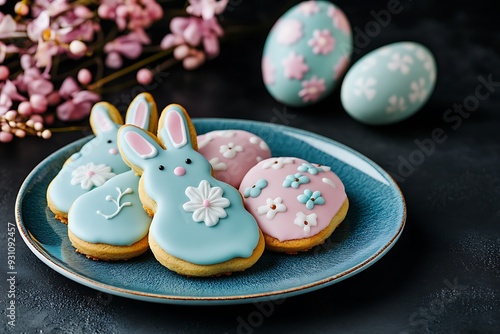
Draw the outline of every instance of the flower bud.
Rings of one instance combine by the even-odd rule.
[[[77,56],[81,56],[84,55],[87,50],[87,45],[81,41],[79,40],[74,40],[70,43],[69,47],[69,51],[73,54]]]
[[[22,2],[17,2],[14,8],[15,13],[20,16],[26,16],[29,12],[29,6]]]

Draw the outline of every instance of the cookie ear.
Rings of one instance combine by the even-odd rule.
[[[90,116],[90,123],[94,134],[98,135],[108,133],[117,130],[122,123],[123,125],[123,120],[118,110],[112,105],[106,102],[99,102],[93,106]]]
[[[157,108],[156,104],[151,94],[147,93],[141,93],[134,98],[129,107],[126,114],[126,124],[131,124],[146,130],[153,133],[156,132],[157,123],[158,119]]]
[[[148,160],[154,159],[159,153],[162,148],[150,134],[143,130],[132,125],[125,125],[120,128],[118,135],[118,146],[121,154],[127,164],[134,165],[130,167],[136,166],[143,170],[144,170]]]
[[[187,146],[192,148],[193,144],[192,135],[196,136],[193,128],[185,110],[179,105],[172,104],[166,107],[162,113],[159,124],[159,137],[168,150],[171,149],[179,149]]]

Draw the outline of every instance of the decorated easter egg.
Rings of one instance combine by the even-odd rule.
[[[360,122],[372,125],[381,125],[394,123],[409,117],[418,111],[425,103],[433,91],[436,79],[436,64],[433,56],[427,48],[420,44],[412,42],[399,42],[384,46],[369,53],[363,57],[350,68],[345,77],[341,89],[341,99],[343,106],[347,113]]]
[[[326,97],[340,81],[348,65],[352,49],[352,34],[350,25],[345,15],[339,8],[327,1],[305,1],[294,6],[279,18],[268,35],[265,43],[262,60],[262,71],[264,83],[269,93],[277,100],[286,105],[299,107],[312,104]]]

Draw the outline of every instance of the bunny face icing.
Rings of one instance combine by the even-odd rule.
[[[163,111],[159,124],[159,139],[146,132],[133,126],[123,126],[119,132],[119,149],[126,162],[141,175],[141,183],[143,204],[152,199],[155,213],[150,229],[150,236],[164,252],[182,260],[199,265],[209,265],[221,263],[236,258],[249,258],[259,242],[260,232],[254,217],[244,208],[241,196],[235,188],[212,177],[210,163],[196,149],[196,134],[184,109],[177,105],[170,105]]]
[[[117,145],[117,133],[123,122],[119,111],[111,104],[104,102],[96,103],[91,112],[90,121],[95,137],[83,146],[80,151],[73,154],[66,162],[50,184],[47,193],[49,207],[61,220],[65,220],[70,207],[77,198],[95,188],[101,186],[109,179],[130,169],[125,163],[119,153]],[[156,125],[151,122],[151,113],[152,107],[145,95],[140,95],[133,102],[129,108],[126,118],[127,122],[151,130],[156,129]],[[157,110],[154,108],[155,116]]]

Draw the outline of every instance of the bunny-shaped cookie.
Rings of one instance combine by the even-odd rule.
[[[118,145],[123,158],[141,177],[139,188],[141,199],[146,210],[154,215],[149,232],[149,244],[157,260],[168,268],[180,274],[191,276],[212,276],[237,271],[241,271],[253,265],[260,257],[264,249],[263,236],[253,216],[245,210],[240,193],[234,187],[213,178],[210,163],[196,150],[197,144],[195,130],[185,110],[180,105],[169,105],[163,110],[159,123],[159,139],[136,127],[126,125],[120,129]]]
[[[80,151],[73,154],[65,163],[62,168],[50,184],[47,191],[47,200],[49,208],[61,222],[67,223],[67,214],[72,203],[80,196],[101,185],[114,176],[130,170],[121,157],[117,147],[117,132],[123,121],[119,111],[112,105],[106,102],[99,102],[93,106],[90,117],[90,123],[95,137],[83,146]],[[156,106],[149,117],[143,117],[143,111],[146,107],[145,103],[151,103],[152,97],[146,93],[138,95],[132,103],[126,116],[127,123],[134,124],[150,131],[155,131],[157,115]]]
[[[138,190],[139,178],[130,168],[129,171],[119,174],[100,186],[78,197],[71,206],[68,215],[68,235],[75,249],[90,258],[108,260],[119,260],[128,259],[140,255],[149,249],[147,234],[148,234],[151,218],[143,209]],[[149,119],[149,124],[157,124],[158,119],[155,102],[149,95],[141,94],[131,104],[127,112],[127,123],[144,126]]]

